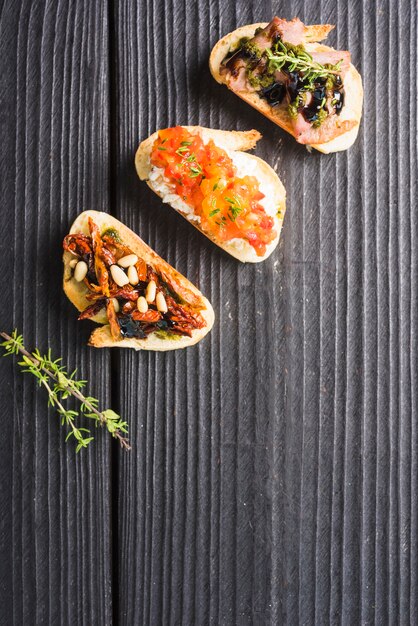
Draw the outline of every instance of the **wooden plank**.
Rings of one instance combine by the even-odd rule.
[[[0,56],[2,63],[1,241],[2,325],[22,329],[29,344],[52,349],[92,382],[92,392],[121,411],[131,424],[133,453],[111,459],[109,441],[99,433],[92,449],[77,458],[32,381],[23,378],[9,360],[2,359],[0,466],[1,483],[0,560],[0,623],[125,624],[417,623],[417,277],[416,32],[416,14],[407,0],[371,7],[363,1],[311,3],[290,0],[279,5],[283,16],[337,24],[329,44],[349,48],[363,75],[366,95],[363,122],[358,142],[348,153],[327,156],[309,153],[210,78],[206,61],[213,42],[238,25],[270,18],[272,3],[173,2],[166,0],[113,3],[110,27],[104,3],[3,3],[0,24]],[[87,349],[88,326],[76,324],[74,311],[61,294],[60,242],[72,219],[82,207],[111,209],[208,295],[218,316],[213,332],[199,346],[177,354],[102,353]],[[135,177],[133,157],[138,141],[157,128],[177,123],[194,123],[223,128],[257,128],[265,135],[256,152],[278,169],[287,188],[289,208],[278,252],[259,267],[244,267],[215,248],[158,199]],[[113,513],[114,578],[110,550]],[[111,477],[116,487],[110,511]]]
[[[416,106],[415,91],[416,15],[408,2],[380,3],[377,9],[359,0],[347,3],[281,2],[281,16],[337,24],[329,44],[350,49],[355,63],[363,72],[366,94],[363,123],[358,142],[348,153],[326,156],[308,152],[211,79],[206,65],[213,42],[239,25],[270,19],[272,3],[175,2],[160,0],[139,3],[126,0],[115,4],[116,102],[115,147],[116,204],[119,217],[201,287],[214,304],[217,320],[209,339],[182,354],[120,354],[121,410],[130,416],[137,455],[119,458],[119,619],[122,624],[181,623],[189,624],[412,623],[417,620],[417,487],[416,370],[417,291],[416,208]],[[137,180],[131,161],[139,141],[157,128],[177,124],[193,123],[229,129],[258,128],[265,137],[256,152],[278,169],[287,187],[289,207],[279,251],[259,267],[243,267],[213,247]],[[406,115],[412,127],[398,121]]]
[[[76,312],[62,294],[61,241],[73,219],[84,208],[106,209],[109,204],[108,134],[109,130],[107,3],[97,2],[4,2],[0,22],[2,77],[2,128],[1,259],[2,327],[9,331],[15,326],[23,332],[28,346],[50,349],[90,382],[89,389],[106,404],[110,403],[109,353],[90,350],[86,345],[89,331],[86,325],[76,323]],[[91,449],[76,456],[72,443],[64,444],[65,433],[53,411],[48,411],[45,394],[36,388],[34,381],[22,376],[13,361],[1,359],[1,421],[0,456],[2,483],[1,586],[0,623],[5,624],[111,624],[111,561],[110,454],[109,437],[98,431]]]

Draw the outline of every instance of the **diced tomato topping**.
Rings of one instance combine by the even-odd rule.
[[[263,256],[269,243],[275,239],[277,233],[274,228],[274,219],[266,214],[264,207],[258,202],[264,198],[256,178],[251,176],[237,177],[235,166],[226,151],[216,146],[212,140],[205,144],[200,136],[191,133],[183,127],[175,127],[159,131],[158,137],[154,143],[151,155],[151,163],[155,166],[163,169],[165,176],[174,187],[177,195],[194,210],[195,214],[200,216],[202,230],[221,242],[227,242],[235,238],[243,238],[252,245],[258,256]]]

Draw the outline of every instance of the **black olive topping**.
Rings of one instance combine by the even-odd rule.
[[[286,88],[284,84],[280,82],[276,82],[270,86],[261,90],[260,95],[268,101],[271,106],[276,106],[282,102],[286,94]]]
[[[175,323],[168,319],[163,319],[159,321],[154,325],[159,329],[162,330],[167,330],[173,327]]]
[[[121,335],[126,338],[145,338],[147,337],[146,333],[142,330],[140,322],[134,320],[129,316],[119,316],[118,321],[120,328]]]
[[[319,111],[323,108],[324,100],[326,97],[326,88],[324,85],[320,85],[316,84],[313,92],[312,92],[312,98],[310,104],[306,107],[303,108],[302,112],[306,120],[311,123],[318,120],[318,115]]]
[[[304,87],[303,82],[298,72],[289,72],[289,81],[287,85],[287,91],[291,102],[293,102],[297,97],[299,93]]]
[[[120,328],[121,335],[126,338],[138,338],[142,339],[147,337],[152,330],[161,330],[168,331],[174,326],[174,322],[168,319],[162,319],[154,324],[133,320],[130,315],[118,316],[118,321]]]
[[[88,271],[86,276],[89,282],[95,284],[97,284],[97,279],[95,271],[94,260],[94,254],[92,253],[87,253],[82,256],[83,261],[85,261],[88,267]]]

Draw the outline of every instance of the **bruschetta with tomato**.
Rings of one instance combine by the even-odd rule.
[[[177,126],[156,132],[141,143],[136,153],[135,164],[140,179],[145,180],[151,189],[213,242],[242,262],[261,262],[273,252],[278,243],[286,207],[284,187],[276,173],[266,162],[256,156],[246,152],[254,147],[261,136],[256,130],[245,132],[216,130],[195,126]]]

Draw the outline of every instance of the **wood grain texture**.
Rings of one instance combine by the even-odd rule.
[[[106,9],[101,2],[25,2],[3,2],[0,25],[2,80],[1,88],[2,108],[1,270],[2,304],[1,327],[8,331],[16,327],[22,332],[29,347],[49,348],[71,368],[78,367],[81,377],[90,379],[90,388],[105,404],[110,403],[109,354],[87,349],[88,328],[76,322],[76,312],[62,295],[61,241],[73,219],[84,207],[100,209],[108,207],[109,187],[108,141],[108,30]],[[109,624],[111,620],[111,562],[110,445],[104,432],[97,432],[93,447],[76,457],[73,443],[64,443],[65,433],[54,411],[48,410],[45,393],[20,373],[12,360],[1,359],[1,424],[0,453],[2,492],[0,624]]]
[[[417,620],[416,591],[417,535],[416,483],[417,457],[416,404],[416,187],[416,104],[413,60],[416,43],[416,16],[410,4],[385,2],[373,9],[363,2],[281,2],[280,15],[337,24],[329,44],[349,49],[364,78],[366,100],[359,140],[348,153],[327,156],[311,154],[211,79],[206,65],[210,49],[220,36],[245,23],[268,20],[272,13],[270,2],[124,2],[114,5],[117,101],[115,143],[118,215],[200,287],[213,303],[218,320],[210,336],[194,350],[174,355],[121,355],[118,365],[122,376],[121,411],[131,414],[138,459],[119,457],[119,619],[122,624],[361,624],[412,623]],[[276,167],[287,187],[289,207],[279,251],[259,267],[243,267],[215,249],[136,179],[131,163],[138,142],[159,127],[189,123],[229,129],[257,128],[265,135],[256,152]],[[382,54],[390,60],[388,76],[376,63]],[[410,88],[396,70],[400,62],[412,79]],[[139,405],[129,390],[146,390]],[[410,120],[411,128],[399,122],[403,114]],[[387,91],[395,95],[386,108]]]
[[[0,6],[0,54],[2,69],[1,237],[2,323],[7,330],[18,325],[30,345],[51,348],[93,382],[93,392],[129,419],[133,451],[127,456],[98,432],[93,448],[76,459],[39,391],[2,358],[0,465],[1,484],[0,623],[170,625],[414,624],[418,622],[417,277],[417,106],[416,93],[417,17],[413,3],[319,0],[308,3],[298,0],[224,3],[219,0],[121,0],[117,2],[6,2]],[[61,293],[60,241],[73,217],[83,208],[110,210],[201,289],[213,304],[217,318],[211,334],[195,347],[179,353],[96,352],[86,347],[89,324],[77,324],[74,310]],[[207,65],[210,49],[219,37],[242,24],[268,20],[276,10],[284,17],[336,24],[328,43],[349,50],[365,81],[364,116],[357,143],[346,153],[331,155],[311,154],[211,78]],[[228,257],[165,205],[136,176],[133,163],[137,143],[158,128],[176,124],[198,124],[227,129],[258,129],[264,136],[256,152],[278,170],[288,192],[288,209],[279,248],[263,265],[247,267]]]

